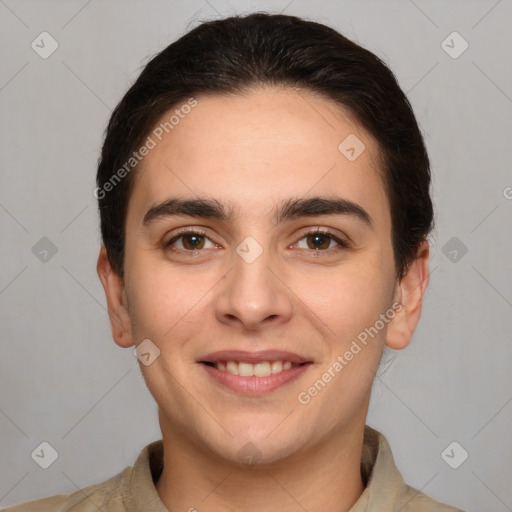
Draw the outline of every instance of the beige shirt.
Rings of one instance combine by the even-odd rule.
[[[129,466],[115,476],[101,483],[95,484],[70,494],[62,494],[32,501],[2,510],[6,512],[69,512],[121,512],[169,512],[161,501],[155,487],[155,483],[163,470],[163,441],[159,440],[148,444],[140,453],[133,467]],[[403,479],[395,465],[389,444],[383,435],[369,426],[365,426],[365,431],[362,456],[361,472],[367,487],[349,512],[462,512],[461,510],[438,502],[419,491],[405,484]]]

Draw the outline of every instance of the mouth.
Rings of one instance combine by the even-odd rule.
[[[221,351],[207,356],[198,361],[210,376],[223,387],[226,387],[237,393],[245,395],[262,395],[275,390],[295,380],[307,370],[314,362],[292,353],[273,351],[269,351],[254,353],[238,351]]]

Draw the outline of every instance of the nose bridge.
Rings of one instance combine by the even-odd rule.
[[[247,328],[254,329],[260,324],[271,319],[275,322],[283,321],[289,318],[292,308],[291,299],[286,288],[277,276],[279,273],[275,267],[278,262],[269,249],[260,245],[253,237],[247,237],[238,246],[233,256],[233,267],[226,277],[225,287],[218,298],[216,312],[218,320],[224,322],[237,322],[242,324]]]

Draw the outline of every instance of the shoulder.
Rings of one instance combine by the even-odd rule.
[[[132,468],[127,466],[122,472],[98,484],[94,484],[69,494],[61,494],[47,497],[31,501],[0,510],[0,512],[97,512],[100,510],[103,512],[124,512],[127,510],[126,505],[126,494],[127,484]]]
[[[462,510],[444,503],[437,501],[420,491],[408,485],[405,485],[406,491],[403,496],[402,508],[400,510],[403,512],[464,512]]]

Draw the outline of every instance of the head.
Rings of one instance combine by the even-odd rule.
[[[149,341],[160,353],[148,366],[140,364],[147,386],[157,402],[163,433],[181,432],[190,444],[234,462],[238,452],[249,440],[258,447],[265,462],[277,461],[322,442],[334,433],[359,428],[365,421],[371,386],[384,346],[403,349],[410,341],[421,312],[421,300],[428,281],[428,235],[433,226],[429,163],[423,140],[410,105],[387,66],[373,54],[324,25],[289,16],[259,13],[203,23],[163,50],[149,62],[114,111],[108,125],[98,169],[96,195],[99,201],[103,242],[97,269],[106,293],[113,337],[121,348]],[[294,354],[303,364],[293,380],[269,393],[237,393],[212,378],[213,353],[224,350],[254,352],[276,350]]]

